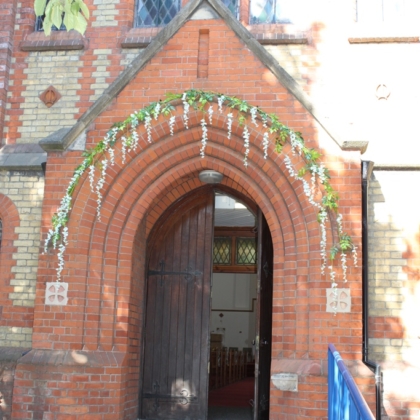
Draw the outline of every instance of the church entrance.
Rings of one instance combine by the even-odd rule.
[[[273,258],[271,237],[265,218],[253,203],[243,203],[242,207],[254,218],[254,226],[241,226],[241,221],[223,229],[238,232],[246,249],[239,262],[225,264],[225,270],[215,254],[216,250],[226,253],[227,249],[219,246],[222,226],[215,226],[215,217],[221,197],[229,197],[226,192],[212,186],[206,186],[182,198],[162,215],[149,236],[148,249],[146,297],[146,313],[142,354],[142,372],[139,403],[140,419],[216,420],[219,412],[224,413],[222,419],[235,419],[235,410],[229,404],[214,410],[209,391],[236,383],[239,387],[241,380],[247,379],[248,394],[251,385],[250,398],[246,396],[247,412],[252,420],[268,419],[271,348],[272,286],[272,264]],[[235,309],[212,307],[212,289],[220,295],[220,285],[225,281],[227,289],[232,286],[232,278],[225,278],[238,273],[237,281],[247,285],[235,300],[249,316],[233,319],[228,313],[226,318],[237,324],[230,332],[213,319],[218,315]],[[230,244],[230,252],[238,254],[238,247],[244,250],[244,245],[227,235]],[[229,357],[224,373],[215,371],[216,366],[222,367],[222,354]],[[251,250],[253,238],[255,251]]]

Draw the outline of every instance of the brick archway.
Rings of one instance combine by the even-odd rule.
[[[136,414],[140,371],[139,353],[143,312],[144,267],[148,234],[162,213],[179,198],[201,186],[197,173],[203,169],[214,169],[224,174],[223,185],[246,196],[260,207],[266,217],[273,238],[274,256],[273,357],[292,358],[308,355],[310,351],[308,298],[310,289],[309,272],[316,281],[315,288],[321,289],[319,247],[320,234],[315,211],[307,200],[300,182],[290,178],[281,157],[273,152],[267,161],[263,159],[263,151],[253,145],[262,143],[262,134],[253,129],[248,169],[243,166],[243,141],[240,127],[233,126],[231,142],[226,141],[225,120],[217,116],[208,130],[209,141],[204,159],[199,157],[201,133],[200,118],[192,112],[189,131],[179,127],[174,137],[170,136],[167,121],[153,127],[160,139],[149,145],[144,137],[140,139],[140,151],[129,156],[127,163],[123,167],[120,157],[109,170],[103,196],[101,222],[96,219],[96,197],[90,192],[89,181],[86,177],[75,193],[74,204],[69,225],[70,233],[66,267],[63,272],[63,280],[69,283],[69,302],[67,307],[45,307],[43,300],[44,280],[53,281],[55,272],[49,257],[43,257],[43,282],[39,282],[36,306],[36,324],[34,330],[34,348],[50,349],[48,358],[56,357],[57,351],[67,351],[65,359],[81,380],[96,384],[90,371],[102,359],[101,374],[95,379],[114,371],[114,386],[118,391],[112,391],[115,413],[126,413],[127,419]],[[83,366],[77,365],[74,353],[86,355],[88,362]],[[26,363],[33,364],[34,350],[20,367],[23,371]],[[64,341],[60,339],[62,330],[67,332]],[[52,315],[56,321],[53,325],[48,322]]]

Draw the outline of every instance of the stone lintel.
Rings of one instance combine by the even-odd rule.
[[[41,170],[41,164],[46,162],[47,156],[46,154],[38,144],[16,144],[12,145],[5,145],[0,151],[0,170],[34,170],[38,171]]]

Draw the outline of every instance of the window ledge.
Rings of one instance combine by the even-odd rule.
[[[263,45],[299,44],[308,44],[308,35],[307,31],[298,30],[294,25],[288,24],[259,24],[257,25],[249,25],[247,28],[255,37],[258,42]]]
[[[30,33],[25,40],[21,42],[20,47],[21,51],[57,51],[80,50],[85,49],[87,40],[80,33],[73,31],[53,31],[50,36],[46,36],[42,31]]]
[[[153,27],[151,28],[133,28],[128,32],[124,38],[121,43],[121,48],[144,48],[148,46],[156,35],[161,31],[162,27]]]
[[[396,25],[397,24],[391,25],[387,23],[378,23],[369,25],[365,23],[355,23],[350,33],[348,40],[350,44],[386,43],[419,43],[419,31],[416,27]]]
[[[377,37],[352,37],[348,38],[349,44],[357,44],[380,43],[419,43],[419,37],[417,36],[412,37],[406,36],[384,36],[380,37],[376,36]]]

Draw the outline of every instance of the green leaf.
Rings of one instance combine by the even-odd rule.
[[[71,13],[72,0],[65,0],[64,3],[64,12],[67,13]]]
[[[182,94],[177,94],[169,92],[167,93],[166,94],[166,98],[171,101],[172,100],[180,99],[182,98]]]
[[[85,32],[87,28],[87,22],[83,15],[79,13],[75,19],[75,22],[74,29],[83,35]]]
[[[89,10],[85,3],[81,0],[77,0],[77,2],[80,8],[81,12],[82,12],[86,19],[89,19],[90,15]]]
[[[301,168],[298,172],[298,177],[301,178],[306,174],[306,168],[305,167]]]
[[[75,18],[73,14],[71,13],[65,13],[63,22],[68,32],[69,31],[73,29],[74,29],[75,22]]]
[[[50,35],[52,27],[52,22],[49,18],[45,17],[43,21],[43,27],[45,35],[48,36]]]
[[[35,0],[34,3],[34,10],[37,17],[42,16],[44,13],[46,6],[46,1],[48,0]]]
[[[333,246],[330,251],[330,260],[334,260],[336,257],[336,256],[340,250],[339,249],[337,246]]]
[[[62,8],[61,4],[57,4],[52,10],[51,20],[55,27],[59,29],[61,26],[63,21],[62,16],[63,11]]]

